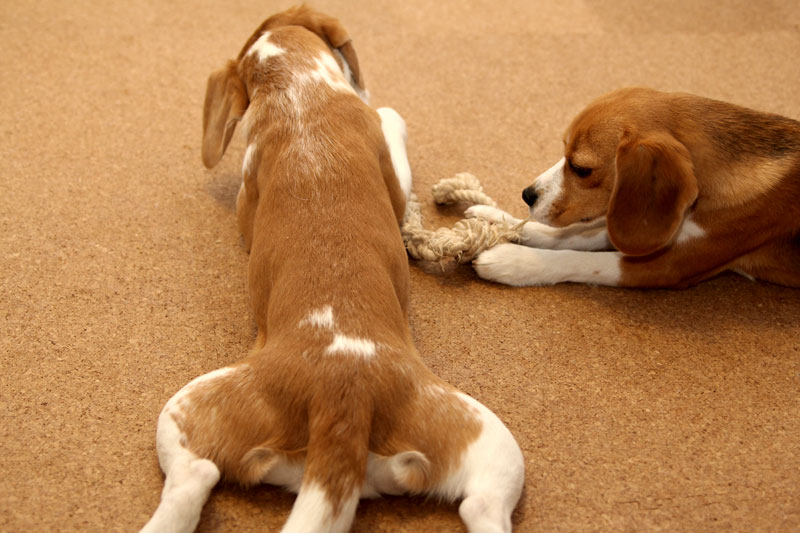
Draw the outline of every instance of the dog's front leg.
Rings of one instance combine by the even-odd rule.
[[[620,285],[622,253],[616,252],[593,252],[569,250],[544,250],[505,242],[480,254],[473,262],[473,266],[481,278],[500,283],[517,286],[548,285],[564,282],[573,282],[615,286]]]
[[[580,250],[585,251],[608,250],[612,249],[608,236],[604,218],[586,223],[578,223],[562,228],[558,228],[531,221],[525,223],[521,230],[520,244],[531,247],[555,250]],[[469,207],[465,212],[466,218],[481,218],[497,223],[505,223],[511,226],[517,225],[522,221],[497,208],[484,205],[477,205]]]
[[[376,110],[381,120],[381,127],[390,155],[392,166],[397,179],[406,199],[409,198],[412,186],[412,176],[410,166],[407,157],[406,145],[407,139],[407,131],[405,121],[393,108],[383,107]]]
[[[242,170],[242,183],[238,192],[236,202],[236,207],[238,226],[244,241],[245,250],[249,253],[252,246],[255,213],[258,205],[258,200],[257,173],[260,156],[255,142],[252,142],[247,148],[243,159]]]

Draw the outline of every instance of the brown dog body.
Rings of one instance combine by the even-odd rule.
[[[239,120],[247,136],[242,185],[237,200],[238,223],[249,252],[249,288],[258,334],[253,351],[244,360],[196,379],[171,398],[160,416],[157,442],[160,463],[167,476],[162,502],[145,531],[192,531],[211,489],[220,477],[240,484],[273,483],[300,493],[283,531],[347,531],[352,521],[359,498],[382,494],[427,493],[450,500],[463,499],[460,512],[470,530],[510,531],[510,515],[519,497],[523,478],[522,454],[510,433],[487,408],[437,378],[425,367],[412,342],[408,326],[408,263],[398,226],[412,182],[405,155],[405,125],[397,113],[386,108],[375,111],[362,101],[363,87],[352,44],[338,21],[304,7],[269,18],[248,41],[238,58],[209,77],[204,114],[203,161],[210,168],[221,158]]]
[[[800,286],[800,122],[693,95],[634,88],[617,91],[596,100],[576,117],[564,135],[565,157],[522,193],[536,222],[524,226],[523,245],[551,250],[536,250],[514,245],[503,245],[483,253],[474,264],[481,277],[517,286],[570,281],[634,287],[686,287],[729,269],[752,277],[790,286]],[[480,207],[471,209],[469,215],[513,221],[511,217],[499,211]]]

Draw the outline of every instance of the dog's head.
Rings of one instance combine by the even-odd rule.
[[[337,19],[301,5],[272,16],[263,22],[247,41],[236,59],[228,62],[226,66],[212,73],[208,79],[203,114],[203,131],[202,158],[205,166],[210,169],[219,161],[225,151],[237,124],[242,118],[256,92],[261,88],[286,89],[291,85],[291,77],[306,74],[308,79],[326,82],[330,85],[354,91],[363,99],[367,97],[355,50],[346,31]]]
[[[654,252],[670,243],[680,226],[686,211],[697,199],[698,189],[689,152],[665,127],[660,116],[663,111],[657,103],[659,93],[645,89],[625,89],[602,97],[591,104],[572,121],[564,136],[564,157],[523,191],[523,199],[530,207],[531,216],[538,221],[555,226],[565,226],[578,222],[587,222],[605,217],[610,240],[618,250],[630,255],[644,255]]]

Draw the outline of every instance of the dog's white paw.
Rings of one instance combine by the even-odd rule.
[[[506,212],[498,208],[486,205],[474,205],[465,210],[465,218],[478,218],[487,220],[491,222],[498,223],[503,222],[510,225],[514,225],[520,222],[519,220]]]
[[[501,244],[483,252],[473,261],[473,265],[479,276],[485,279],[514,286],[549,285],[566,282],[588,283],[602,285],[616,286],[620,284],[622,255],[618,252],[601,252],[566,250],[546,250],[508,243]]]
[[[509,243],[503,243],[483,252],[473,261],[473,266],[478,275],[483,279],[514,286],[541,285],[555,283],[545,277],[546,266],[537,255],[538,250],[534,250],[523,246]]]

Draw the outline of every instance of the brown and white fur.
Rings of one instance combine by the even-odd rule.
[[[522,245],[504,244],[482,253],[473,264],[482,278],[512,285],[540,285],[564,282],[576,282],[629,287],[687,287],[730,269],[749,277],[795,287],[800,286],[800,122],[689,94],[660,92],[642,88],[628,88],[611,93],[593,102],[573,120],[564,137],[565,156],[522,193],[535,221],[524,224]],[[491,207],[476,206],[469,209],[468,215],[517,223],[518,219]]]
[[[247,42],[237,59],[209,77],[204,113],[203,160],[209,168],[219,161],[239,119],[246,131],[247,145],[237,209],[240,228],[249,249],[249,292],[259,333],[253,351],[242,360],[193,380],[168,401],[159,418],[157,436],[158,459],[166,477],[160,505],[143,531],[193,531],[211,490],[220,478],[247,486],[264,482],[299,492],[283,532],[337,532],[349,530],[359,499],[386,494],[425,494],[449,501],[463,499],[458,510],[470,532],[510,532],[512,512],[520,496],[524,477],[523,456],[512,434],[489,409],[430,373],[413,345],[408,323],[409,264],[398,227],[412,183],[405,150],[405,122],[388,107],[374,111],[359,97],[365,95],[352,42],[337,20],[303,7],[268,18]]]

